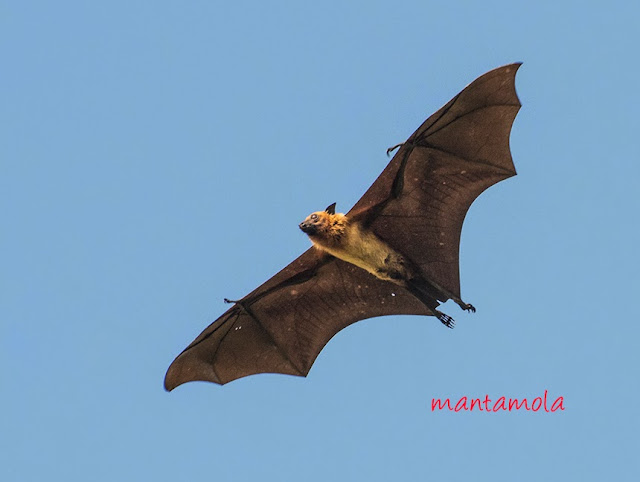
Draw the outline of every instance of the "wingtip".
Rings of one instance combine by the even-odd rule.
[[[495,69],[496,70],[506,69],[510,69],[512,68],[516,70],[518,70],[524,62],[519,61],[504,65]]]
[[[515,75],[523,64],[523,62],[518,61],[520,62],[515,62],[509,65],[509,67],[513,68],[514,72],[514,77]]]
[[[515,82],[515,78],[517,73],[523,62],[520,61],[502,66],[495,69],[480,77],[480,78],[484,78],[485,76],[502,75],[508,78],[513,90],[518,106],[521,107],[522,105],[516,90]]]
[[[177,380],[175,374],[173,369],[172,371],[173,363],[167,371],[165,375],[163,385],[166,392],[171,392],[180,385],[186,382],[181,382]]]
[[[518,61],[495,68],[487,72],[478,78],[482,78],[486,76],[490,76],[498,74],[503,74],[501,73],[508,74],[513,73],[514,76],[521,66],[522,66],[523,62]]]
[[[169,367],[164,378],[164,387],[167,392],[171,392],[180,385],[194,381],[205,381],[221,385],[225,383],[220,380],[212,366],[200,360],[187,350],[181,354],[177,357]]]
[[[502,78],[511,82],[515,85],[515,77],[517,72],[521,66],[523,62],[515,62],[513,63],[504,65],[493,69],[483,74],[470,83],[463,91],[467,88],[472,86],[481,84],[491,79]]]
[[[177,361],[174,361],[170,366],[167,371],[164,378],[164,388],[166,392],[170,392],[176,388],[180,385],[187,382],[185,381],[180,381],[177,375],[175,366]]]

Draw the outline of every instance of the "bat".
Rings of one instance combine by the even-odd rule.
[[[433,316],[450,329],[455,320],[437,309],[439,304],[451,299],[466,311],[475,311],[475,307],[461,300],[459,272],[459,247],[463,221],[472,202],[488,187],[516,174],[509,146],[509,138],[513,122],[521,106],[515,90],[515,76],[520,64],[516,63],[495,69],[478,78],[428,119],[403,143],[388,150],[398,150],[379,177],[347,214],[335,213],[335,202],[324,210],[310,214],[298,227],[309,236],[313,246],[265,283],[238,301],[224,300],[234,305],[202,332],[171,364],[166,374],[164,384],[168,391],[189,381],[206,381],[222,384],[253,374],[274,373],[306,376],[319,353],[334,335],[354,322],[378,316],[401,314]]]

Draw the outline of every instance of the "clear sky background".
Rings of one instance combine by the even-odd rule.
[[[405,480],[537,481],[542,480],[639,480],[639,373],[638,180],[640,176],[638,140],[640,12],[633,2],[534,1],[292,2],[139,1],[100,2],[0,1],[0,190],[2,227],[0,237],[0,477],[3,481],[224,480],[246,481]],[[193,382],[167,394],[161,385],[168,364],[195,336],[227,308],[221,299],[242,297],[310,246],[297,226],[304,216],[333,202],[346,212],[387,165],[386,148],[406,139],[422,121],[483,72],[514,61],[523,61],[516,84],[522,105],[510,142],[519,175],[488,190],[471,207],[461,237],[462,296],[479,309],[467,315],[450,302],[443,309],[457,319],[456,330],[447,330],[433,318],[411,316],[379,318],[358,323],[338,334],[320,355],[307,379],[274,374],[254,376],[223,386]],[[432,397],[537,397],[546,390],[551,398],[564,397],[563,413],[431,413]]]

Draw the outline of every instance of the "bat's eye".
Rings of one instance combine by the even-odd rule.
[[[316,214],[311,214],[310,218],[312,219],[310,220],[316,221],[318,219],[318,215]]]

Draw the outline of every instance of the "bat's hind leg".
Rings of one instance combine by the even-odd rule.
[[[475,313],[477,309],[471,304],[466,303],[460,298],[454,294],[444,289],[437,285],[434,286],[444,294],[447,298],[452,300],[461,307],[460,308],[468,312]]]
[[[474,313],[476,312],[476,308],[473,305],[465,303],[461,300],[454,300],[462,309],[469,312]]]
[[[463,301],[458,297],[450,293],[445,292],[448,298],[453,300],[454,302],[460,306],[460,308],[468,312],[474,313],[476,312],[476,308],[471,304],[466,303]]]
[[[455,320],[451,317],[450,316],[443,313],[438,310],[433,310],[435,314],[435,315],[440,321],[442,323],[447,327],[450,328],[454,328],[455,322]]]
[[[454,319],[438,310],[436,308],[439,304],[432,294],[425,290],[426,286],[423,281],[415,278],[406,281],[402,284],[417,298],[429,309],[432,315],[436,317],[448,328],[453,328],[455,323]]]
[[[471,304],[466,303],[459,297],[435,283],[430,280],[426,281],[430,284],[438,291],[448,299],[450,299],[460,306],[460,308],[464,310],[472,313],[476,313],[476,308]],[[438,299],[442,301],[446,301],[439,298]]]
[[[463,310],[474,313],[476,312],[476,308],[472,305],[464,302],[460,297],[424,276],[415,276],[406,281],[411,291],[412,289],[415,295],[415,290],[421,293],[425,293],[441,302],[445,302],[450,299],[460,306]]]

